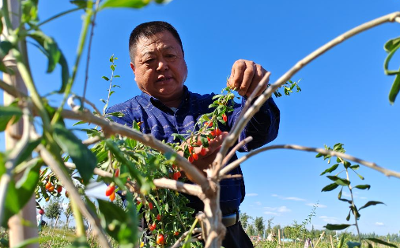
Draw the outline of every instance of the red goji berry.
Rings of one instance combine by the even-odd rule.
[[[115,190],[115,187],[113,183],[111,183],[107,188],[105,194],[106,196],[110,196]]]
[[[174,180],[178,180],[181,176],[181,174],[178,170],[178,172],[176,172],[173,174],[173,178]]]

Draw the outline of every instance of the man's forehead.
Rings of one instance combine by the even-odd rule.
[[[137,45],[136,49],[138,54],[143,54],[155,52],[157,50],[171,50],[177,49],[178,43],[172,35],[168,35],[165,33],[160,33],[154,35],[150,37],[141,37],[138,42]]]

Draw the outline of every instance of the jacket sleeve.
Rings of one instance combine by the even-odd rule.
[[[244,129],[241,133],[239,137],[239,142],[247,137],[252,136],[253,140],[241,148],[239,151],[243,152],[247,152],[260,147],[270,142],[276,138],[278,133],[280,120],[280,111],[272,98],[269,98],[263,105],[260,109],[253,117],[248,123]],[[247,99],[242,98],[242,103],[234,105],[234,110],[232,114],[230,122],[231,126],[238,120],[241,111]]]

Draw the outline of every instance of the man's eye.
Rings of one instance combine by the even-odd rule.
[[[149,59],[145,60],[145,63],[150,63],[154,61],[154,59]]]
[[[174,54],[167,54],[166,57],[171,59],[172,58],[176,58],[176,55]]]

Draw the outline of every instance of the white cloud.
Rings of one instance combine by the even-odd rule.
[[[263,204],[262,203],[258,201],[254,203],[259,206]]]
[[[264,211],[264,214],[269,215],[273,215],[278,216],[279,214],[278,213],[266,211],[265,213]]]
[[[321,216],[318,218],[322,219],[322,221],[329,223],[337,223],[337,218],[335,217]]]
[[[285,212],[290,212],[292,211],[285,206],[282,206],[278,208],[277,211],[282,213]]]
[[[380,226],[384,226],[384,223],[380,222],[376,222],[375,225]]]
[[[300,201],[306,201],[306,200],[301,198],[295,197],[284,197],[283,199],[287,200]]]
[[[258,194],[256,193],[249,193],[245,195],[249,197],[258,196]]]
[[[283,200],[287,200],[300,201],[306,201],[306,200],[301,198],[295,197],[285,197],[280,195],[274,194],[270,195],[273,197],[276,197]]]
[[[313,207],[315,205],[317,205],[318,208],[327,208],[327,206],[319,203],[309,203],[305,204],[308,206],[312,206]]]

